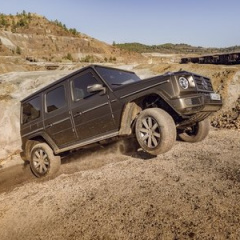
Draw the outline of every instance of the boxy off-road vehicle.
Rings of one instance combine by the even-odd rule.
[[[141,148],[150,154],[157,155],[169,151],[176,140],[177,134],[182,141],[197,142],[202,140],[208,135],[210,124],[207,117],[212,113],[220,109],[222,105],[222,101],[220,95],[214,92],[210,79],[190,72],[182,71],[166,74],[142,80],[133,72],[96,65],[91,65],[70,74],[47,86],[21,101],[21,127],[22,149],[21,156],[23,160],[29,161],[32,172],[38,177],[43,177],[55,173],[60,167],[62,154],[90,146],[96,143],[102,144],[110,140],[124,137],[135,136]]]

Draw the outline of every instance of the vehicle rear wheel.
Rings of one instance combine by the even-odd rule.
[[[41,177],[49,176],[55,174],[59,169],[61,164],[61,160],[60,156],[55,156],[53,153],[52,149],[45,143],[38,143],[32,148],[31,153],[30,166],[32,171],[35,176],[40,178]]]
[[[172,118],[168,113],[161,109],[157,108],[151,108],[145,110],[141,112],[137,119],[136,124],[136,137],[140,146],[142,147],[142,149],[152,155],[157,155],[169,151],[173,146],[176,139],[176,127],[174,122]]]
[[[188,127],[187,128],[183,130],[178,134],[180,139],[186,142],[192,142],[190,143],[198,142],[203,140],[207,137],[210,130],[210,122],[208,118],[207,118],[202,121],[199,122],[192,126]]]

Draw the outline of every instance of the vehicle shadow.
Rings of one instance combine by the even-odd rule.
[[[148,153],[141,150],[143,149],[137,149],[136,151],[130,152],[125,153],[125,155],[127,155],[140,160],[150,160],[155,158],[157,156],[151,155]]]
[[[134,138],[129,138],[127,139],[123,139],[116,143],[119,147],[119,152],[120,150],[121,154],[132,157],[137,159],[144,160],[150,160],[156,157],[148,153],[143,151],[141,147],[139,145],[136,139]]]

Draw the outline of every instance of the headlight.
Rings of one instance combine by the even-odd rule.
[[[189,85],[189,84],[188,80],[184,77],[180,77],[178,81],[179,81],[180,86],[184,89],[188,89]]]

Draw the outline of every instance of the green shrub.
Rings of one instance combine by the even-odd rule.
[[[68,52],[67,56],[63,57],[68,60],[73,61],[73,58],[70,52],[69,54]]]
[[[81,62],[89,62],[87,63],[91,62],[94,62],[94,56],[90,55],[88,55],[84,57],[81,59]]]

